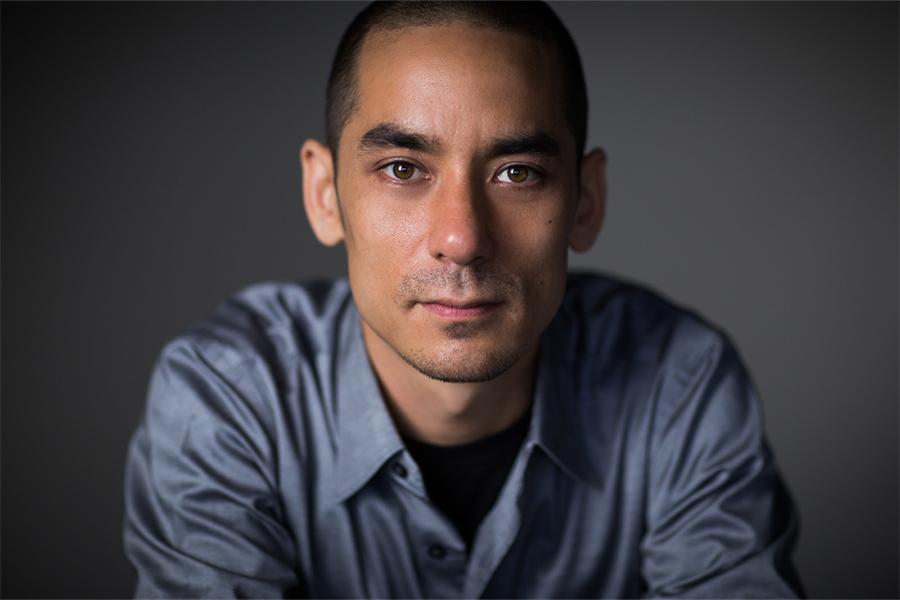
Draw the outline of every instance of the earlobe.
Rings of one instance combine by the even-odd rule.
[[[333,246],[344,240],[344,231],[336,191],[334,165],[331,152],[327,147],[315,140],[310,139],[305,141],[300,151],[300,159],[303,177],[303,201],[306,214],[313,231],[320,243],[327,246]]]
[[[606,203],[606,154],[601,148],[595,148],[583,157],[581,167],[579,198],[569,239],[569,244],[572,249],[578,252],[584,252],[590,249],[594,243],[602,226],[605,215]]]

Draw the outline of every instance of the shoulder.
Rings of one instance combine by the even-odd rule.
[[[680,306],[647,288],[603,275],[573,274],[559,317],[562,344],[566,345],[567,366],[578,403],[572,411],[585,433],[582,437],[590,461],[596,465],[608,465],[611,448],[628,448],[623,461],[634,461],[636,469],[643,469],[645,457],[663,466],[669,457],[683,457],[687,451],[702,454],[704,448],[761,447],[762,417],[760,406],[748,374],[727,334],[694,312]]]
[[[748,373],[728,334],[690,309],[682,307],[645,287],[604,275],[578,273],[570,276],[568,291],[560,313],[564,331],[563,337],[572,371],[582,383],[581,394],[596,398],[582,409],[588,419],[596,412],[603,414],[641,414],[652,421],[662,423],[695,410],[706,411],[715,422],[734,422],[749,418],[758,419],[760,408]],[[633,424],[650,423],[639,418]]]
[[[283,361],[299,355],[312,356],[328,351],[333,343],[340,319],[352,302],[348,282],[344,279],[302,282],[265,282],[247,286],[220,304],[207,319],[196,322],[167,346],[167,350],[175,346],[189,346],[220,367],[225,368],[248,360]]]
[[[606,361],[628,361],[632,363],[654,364],[658,367],[685,373],[696,371],[712,355],[721,353],[732,347],[728,337],[720,328],[712,324],[695,312],[679,305],[646,287],[604,274],[584,273],[572,273],[569,277],[567,291],[560,313],[567,330],[568,344],[575,355]]]
[[[259,283],[246,287],[216,307],[209,317],[194,323],[164,346],[154,366],[149,388],[146,418],[152,429],[176,431],[192,426],[228,427],[244,432],[256,427],[261,433],[274,430],[286,417],[288,405],[301,392],[296,379],[302,370],[316,374],[323,357],[335,354],[340,325],[352,303],[346,279],[303,283],[285,282]]]

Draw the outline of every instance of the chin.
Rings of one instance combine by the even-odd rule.
[[[497,349],[482,351],[456,348],[440,352],[427,352],[421,349],[399,354],[408,364],[427,377],[436,380],[449,383],[480,383],[493,380],[505,373],[523,357],[524,349],[519,348],[507,350]]]

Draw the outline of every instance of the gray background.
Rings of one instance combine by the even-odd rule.
[[[233,4],[69,5],[2,4],[2,592],[4,596],[122,596],[130,594],[133,576],[120,548],[122,470],[127,440],[139,417],[151,364],[163,343],[235,290],[253,281],[342,274],[343,251],[318,248],[301,212],[297,151],[306,135],[322,136],[323,91],[332,51],[358,5]],[[763,395],[771,442],[802,512],[803,529],[796,559],[811,596],[898,596],[898,4],[561,4],[558,9],[582,49],[592,104],[589,142],[609,152],[610,208],[602,239],[590,254],[573,258],[574,266],[607,270],[646,284],[701,312],[733,333]]]

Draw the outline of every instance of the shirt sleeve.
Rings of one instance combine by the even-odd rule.
[[[647,509],[647,530],[642,546],[642,569],[649,597],[734,598],[765,598],[796,597],[804,592],[789,557],[798,531],[797,516],[764,437],[764,426],[759,400],[734,349],[720,337],[694,360],[671,372],[661,385],[649,475],[650,492]]]
[[[215,366],[190,343],[182,340],[170,344],[163,352],[152,375],[144,417],[130,444],[126,470],[124,543],[127,556],[138,571],[136,597],[281,597],[299,594],[300,579],[294,568],[293,538],[284,523],[274,466],[277,462],[264,404],[255,389],[254,361],[234,362],[227,369]]]

